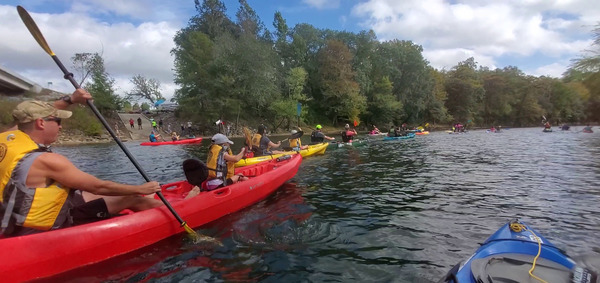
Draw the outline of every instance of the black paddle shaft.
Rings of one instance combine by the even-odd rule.
[[[94,105],[92,100],[87,100],[87,104],[109,133],[113,138],[118,145],[126,155],[136,168],[145,180],[147,182],[151,181],[145,171],[140,165],[130,152],[115,133],[110,126],[103,116]],[[81,88],[79,84],[75,80],[72,73],[69,72],[55,54],[51,56],[63,73],[66,80],[70,81],[73,86],[77,89]],[[159,197],[172,213],[180,223],[184,223],[183,219],[179,216],[170,204],[165,198],[161,192],[156,193]]]

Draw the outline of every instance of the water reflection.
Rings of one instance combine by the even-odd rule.
[[[559,247],[573,254],[583,253],[592,247],[600,247],[600,239],[596,236],[600,231],[599,204],[600,198],[600,135],[563,132],[544,134],[537,128],[506,130],[498,135],[475,131],[460,136],[436,132],[408,140],[387,142],[372,139],[367,147],[331,149],[323,156],[305,159],[296,177],[267,200],[202,227],[201,232],[224,239],[225,247],[209,254],[175,236],[138,253],[135,259],[116,259],[112,265],[137,264],[144,259],[152,258],[150,267],[140,264],[133,274],[116,273],[109,277],[139,281],[158,278],[162,281],[196,280],[201,281],[254,281],[277,282],[320,281],[435,282],[454,264],[472,253],[482,241],[509,219],[520,217]],[[183,179],[180,163],[187,158],[205,160],[208,141],[204,141],[201,145],[144,147],[131,143],[126,144],[151,177],[163,183]],[[70,157],[83,169],[100,177],[123,182],[142,182],[141,177],[114,145],[66,147],[56,149]],[[234,139],[236,153],[243,143],[243,139]]]

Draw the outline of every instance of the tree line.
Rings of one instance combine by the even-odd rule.
[[[328,124],[337,126],[356,121],[362,125],[398,125],[405,122],[411,125],[465,123],[485,127],[493,125],[512,126],[537,126],[543,117],[555,123],[585,123],[600,120],[600,51],[576,59],[562,78],[529,76],[514,66],[495,69],[479,66],[474,58],[469,58],[446,70],[436,70],[423,56],[423,48],[409,40],[379,41],[372,30],[355,33],[316,28],[309,24],[303,23],[290,28],[279,11],[273,15],[272,29],[268,29],[246,0],[241,0],[234,20],[227,16],[225,6],[220,0],[195,0],[196,14],[189,21],[188,25],[177,32],[174,38],[175,47],[171,50],[174,60],[175,83],[179,86],[173,98],[180,106],[175,115],[207,126],[217,120],[240,122],[251,124],[264,123],[272,129],[294,127],[298,120],[303,124]],[[99,63],[100,68],[95,68],[86,87],[95,97],[96,105],[105,110],[122,108],[128,99],[119,100],[113,89],[114,82]],[[161,98],[159,81],[136,75],[131,79],[136,87],[127,98],[144,98],[152,103]],[[594,47],[600,46],[600,28],[596,28]],[[301,106],[300,120],[297,116],[298,102]],[[94,62],[103,61],[92,56]]]

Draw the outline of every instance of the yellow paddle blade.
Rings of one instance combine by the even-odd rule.
[[[252,149],[252,134],[249,128],[245,127],[243,127],[244,137],[245,135],[246,144],[250,147],[248,148]]]
[[[215,238],[209,236],[203,235],[200,234],[195,231],[184,222],[182,226],[191,238],[194,244],[202,243],[206,243],[221,246],[223,245],[222,242]]]
[[[34,21],[26,10],[21,6],[17,6],[18,13],[23,22],[27,28],[34,38],[43,49],[51,56],[55,55],[50,48],[41,32]]]

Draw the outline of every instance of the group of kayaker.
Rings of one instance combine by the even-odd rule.
[[[163,142],[164,141],[166,140],[156,131],[152,130],[149,136],[149,141],[152,142],[158,142],[160,138]],[[177,134],[178,133],[174,131],[170,133],[171,142],[172,141],[176,141],[180,140],[180,136]]]
[[[462,133],[466,132],[466,126],[460,123],[455,123],[452,128],[452,132],[458,133]]]
[[[164,204],[152,195],[161,190],[160,183],[153,181],[138,185],[131,185],[102,180],[80,170],[65,157],[50,150],[50,145],[55,142],[62,127],[61,121],[70,117],[73,112],[65,110],[72,104],[86,104],[87,100],[92,98],[88,92],[79,88],[69,96],[65,96],[53,103],[32,100],[19,103],[12,113],[16,126],[0,134],[0,196],[2,196],[1,229],[3,237],[32,234],[109,218],[125,209],[139,211],[156,207]]]
[[[502,127],[499,125],[497,126],[493,126],[487,131],[494,133],[500,133],[502,131]]]
[[[404,123],[400,126],[396,126],[392,125],[387,135],[390,137],[396,137],[407,136],[408,134],[408,127],[406,123]]]

